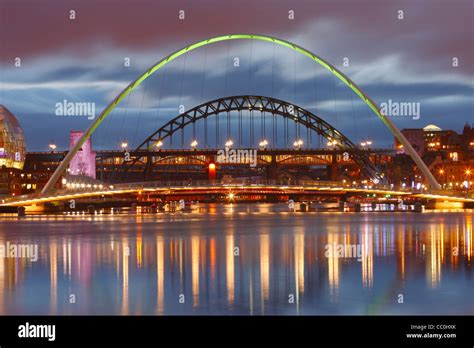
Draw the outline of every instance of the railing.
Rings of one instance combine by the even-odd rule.
[[[247,179],[241,178],[243,179],[232,179],[220,181],[208,181],[210,180],[192,181],[187,180],[181,181],[150,181],[138,182],[127,184],[119,184],[111,185],[115,189],[149,188],[160,188],[183,187],[197,187],[201,186],[210,187],[245,186],[278,186],[287,187],[306,186],[337,187],[341,187],[341,183],[333,181],[309,181],[303,180],[290,183],[285,183],[280,180],[259,180]]]
[[[253,186],[257,187],[266,186],[295,187],[308,186],[331,187],[341,187],[341,183],[333,181],[314,181],[302,180],[289,183],[285,183],[280,180],[268,180],[241,178],[233,178],[228,180],[218,181],[211,181],[207,180],[197,181],[191,181],[187,180],[181,181],[150,181],[105,185],[101,188],[92,188],[88,187],[68,189],[57,189],[54,194],[46,197],[51,197],[69,194],[119,191],[122,190],[138,190],[154,188],[197,187],[220,187],[243,186]],[[24,195],[2,199],[2,203],[8,203],[25,200],[47,198],[38,193]]]
[[[290,147],[282,147],[276,148],[268,147],[264,148],[258,147],[242,147],[242,149],[254,149],[262,151],[296,151],[294,152],[303,151],[321,151],[330,153],[335,152],[353,152],[355,151],[367,153],[395,153],[398,149],[388,148],[349,149],[339,148],[335,149],[325,148],[316,148],[304,147],[297,149]],[[187,149],[167,148],[161,148],[163,149],[153,151],[129,149],[130,152],[157,153],[170,151],[177,152],[203,151],[210,152],[216,152],[223,148],[191,148]],[[56,150],[54,151],[30,151],[26,154],[39,155],[48,155],[52,154],[61,155],[67,154],[68,150]],[[115,150],[96,150],[96,154],[118,153],[122,153],[125,151],[119,149]],[[239,149],[237,146],[235,149]]]
[[[130,191],[150,189],[183,188],[190,187],[194,188],[205,187],[221,187],[225,188],[232,187],[247,186],[254,187],[275,186],[283,188],[311,187],[352,189],[368,191],[373,190],[383,190],[396,192],[405,192],[409,194],[419,194],[428,193],[441,195],[446,197],[453,196],[474,199],[473,193],[465,193],[446,191],[428,192],[423,189],[413,189],[409,187],[396,188],[381,184],[369,186],[363,184],[355,185],[347,184],[335,181],[302,180],[286,183],[279,180],[265,180],[254,178],[229,178],[228,180],[216,181],[203,180],[199,181],[192,181],[188,180],[180,181],[150,181],[105,185],[101,188],[92,189],[87,187],[70,189],[62,189],[58,190],[52,195],[45,197],[38,193],[5,198],[0,201],[2,203],[12,203],[21,201],[52,197],[71,194],[71,195],[85,193],[102,193],[122,191]]]

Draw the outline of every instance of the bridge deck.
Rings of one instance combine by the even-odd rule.
[[[389,195],[397,197],[409,197],[423,199],[448,201],[451,202],[474,202],[474,198],[467,196],[465,197],[453,194],[420,192],[392,190],[383,188],[366,188],[345,186],[335,183],[300,185],[280,185],[258,184],[229,184],[215,183],[191,184],[186,182],[175,184],[165,184],[161,182],[145,182],[141,183],[119,184],[100,189],[88,190],[64,190],[58,191],[51,195],[42,196],[39,194],[20,196],[3,200],[1,206],[21,206],[78,199],[129,194],[164,194],[168,195],[173,194],[217,194],[222,193],[249,194],[253,193],[294,194],[331,194],[335,196],[343,195],[347,193],[360,194],[368,194]]]

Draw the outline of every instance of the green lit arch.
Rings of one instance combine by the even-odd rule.
[[[223,41],[242,39],[258,40],[272,43],[287,47],[308,57],[328,70],[337,77],[349,87],[363,100],[399,141],[427,179],[431,188],[439,189],[440,186],[426,165],[408,141],[389,118],[383,115],[377,105],[359,88],[345,75],[332,65],[320,57],[297,45],[287,41],[273,37],[261,35],[245,34],[232,34],[210,38],[194,43],[174,52],[160,60],[132,82],[114,98],[94,121],[72,149],[71,149],[57,168],[41,192],[42,195],[46,194],[52,190],[71,160],[84,143],[92,134],[116,106],[135,88],[156,71],[177,58],[186,53],[203,46]]]

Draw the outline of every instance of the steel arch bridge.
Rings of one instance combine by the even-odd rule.
[[[399,141],[404,147],[404,149],[420,169],[423,174],[428,181],[430,187],[439,190],[440,186],[432,173],[412,146],[391,120],[390,118],[383,114],[375,102],[368,96],[349,78],[327,61],[302,47],[287,41],[273,37],[263,35],[243,34],[232,34],[214,37],[191,44],[170,54],[162,59],[152,66],[124,89],[114,98],[94,121],[57,168],[41,192],[42,196],[53,190],[54,186],[66,170],[70,162],[85,142],[94,132],[104,120],[127,95],[155,72],[177,58],[197,48],[219,42],[231,40],[255,40],[268,42],[284,46],[304,55],[325,68],[350,88],[374,113],[385,125]]]
[[[217,99],[201,104],[182,113],[166,123],[150,135],[136,148],[135,152],[143,152],[152,151],[157,144],[162,144],[164,140],[173,136],[176,132],[181,131],[187,126],[192,125],[201,120],[224,113],[247,110],[276,115],[289,119],[301,125],[323,137],[333,143],[335,148],[340,149],[357,150],[357,146],[352,141],[331,125],[320,117],[301,107],[288,102],[274,98],[264,96],[248,95],[240,95],[238,96],[231,96]],[[359,151],[351,151],[350,155],[353,160],[369,178],[383,180],[377,169],[370,160],[367,154],[362,153]],[[125,164],[125,171],[136,163],[137,159]]]

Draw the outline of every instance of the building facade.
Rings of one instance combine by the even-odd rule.
[[[467,189],[472,189],[472,177],[474,170],[474,127],[466,123],[461,133],[451,130],[443,130],[439,127],[435,125],[429,125],[423,128],[417,129],[404,129],[401,131],[423,159],[443,187],[462,190]],[[416,168],[412,167],[408,172],[402,173],[401,177],[408,181],[414,181],[410,172],[413,172],[416,177]],[[395,138],[395,147],[399,154],[404,154],[403,146]]]

